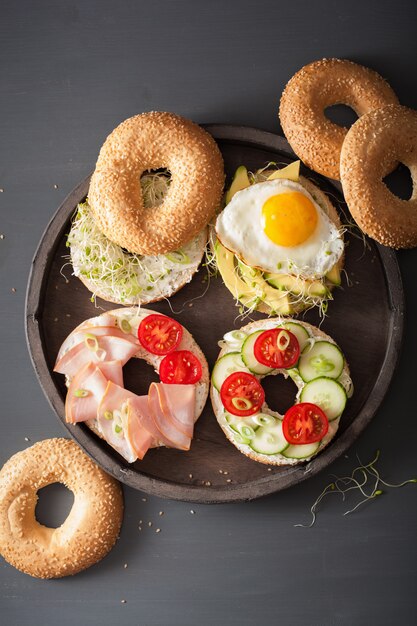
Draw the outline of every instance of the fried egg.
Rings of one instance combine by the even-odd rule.
[[[337,227],[301,184],[287,180],[277,179],[253,185],[235,194],[232,199],[218,217],[216,223],[216,233],[222,244],[237,255],[246,264],[267,272],[300,275],[307,278],[321,278],[329,271],[342,255],[344,247],[342,237]]]

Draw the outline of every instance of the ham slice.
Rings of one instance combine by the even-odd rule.
[[[97,364],[97,366],[106,378],[107,380],[112,382],[121,387],[123,387],[123,366],[121,360],[116,360],[112,361],[108,361],[102,362]]]
[[[69,387],[66,398],[65,409],[66,422],[73,424],[90,420],[96,418],[98,406],[107,386],[108,381],[100,369],[94,364],[90,362],[83,367],[73,378]]]
[[[133,409],[130,398],[128,399],[126,404],[127,408],[127,418],[126,431],[125,435],[131,446],[137,455],[138,459],[142,460],[148,450],[155,442],[155,438],[144,426],[140,415]],[[142,396],[145,400],[147,405],[147,396]]]
[[[123,388],[109,381],[106,387],[98,407],[97,414],[97,421],[100,431],[107,442],[112,446],[131,464],[139,457],[133,446],[130,437],[127,436],[129,429],[131,434],[133,427],[128,425],[129,417],[129,412],[126,403],[128,398],[135,395]]]
[[[139,342],[133,335],[124,333],[122,330],[113,326],[96,326],[89,325],[78,327],[66,338],[61,346],[57,356],[57,362],[61,359],[66,352],[74,346],[85,341],[89,334],[97,337],[102,336],[111,336],[129,340],[130,341],[139,347]]]
[[[159,395],[159,399],[162,410],[166,418],[171,420],[178,430],[182,432],[187,436],[193,438],[193,433],[195,417],[195,399],[196,391],[194,385],[154,383]]]
[[[98,350],[94,351],[89,349],[85,342],[79,343],[68,350],[55,364],[54,371],[71,377],[75,376],[80,369],[89,362],[98,364],[107,361],[120,361],[122,366],[137,353],[138,349],[137,345],[131,341],[124,338],[109,336],[97,336]]]
[[[171,442],[170,447],[174,447],[183,450],[189,450],[191,442],[191,438],[178,429],[173,420],[168,418],[164,413],[161,406],[157,383],[151,383],[148,393],[149,409],[157,428],[163,435],[165,439]],[[169,445],[165,441],[164,441],[165,445]]]
[[[136,414],[138,419],[145,429],[152,434],[155,443],[161,443],[168,447],[173,447],[173,442],[168,438],[164,434],[158,427],[153,417],[153,413],[151,410],[148,395],[144,396],[140,396],[134,395],[134,397],[130,397],[128,402],[131,408]]]

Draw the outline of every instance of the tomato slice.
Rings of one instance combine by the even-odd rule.
[[[226,378],[221,387],[220,394],[222,402],[226,410],[230,413],[237,416],[244,417],[256,414],[261,408],[265,399],[265,393],[259,381],[251,374],[244,372],[234,372]]]
[[[180,343],[183,333],[183,328],[178,322],[168,316],[157,314],[150,314],[141,321],[138,330],[138,339],[143,347],[153,354],[160,355],[165,355],[173,351]]]
[[[300,352],[300,348],[299,343],[295,335],[286,329],[277,328],[264,331],[256,340],[254,346],[254,355],[258,362],[274,369],[281,368],[287,369],[292,367],[297,363]]]
[[[285,414],[283,421],[283,433],[286,440],[292,445],[308,444],[320,441],[325,436],[328,431],[329,423],[326,415],[321,408],[312,403],[298,403],[291,407]]]
[[[198,358],[191,352],[187,350],[180,350],[170,353],[161,360],[159,372],[161,382],[168,384],[195,384],[202,378],[202,367]]]

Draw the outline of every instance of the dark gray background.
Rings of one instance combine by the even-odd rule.
[[[0,465],[13,453],[40,439],[65,435],[36,381],[27,351],[23,327],[25,290],[31,259],[44,227],[68,192],[92,169],[100,146],[108,132],[127,117],[148,109],[171,110],[200,122],[220,122],[255,126],[278,132],[277,109],[281,90],[291,75],[305,63],[326,56],[346,57],[373,67],[387,78],[404,104],[417,107],[416,52],[417,9],[409,2],[214,1],[26,2],[2,1],[0,24],[1,103],[0,230],[6,237],[0,241],[0,398],[1,424]],[[408,321],[400,367],[381,409],[349,454],[320,475],[292,489],[246,505],[198,506],[160,500],[125,488],[126,512],[120,541],[104,561],[76,577],[52,581],[34,580],[0,561],[0,622],[9,625],[133,624],[142,626],[247,625],[266,623],[313,626],[414,624],[416,620],[416,573],[417,485],[390,491],[351,516],[341,515],[356,500],[352,497],[345,506],[335,497],[323,504],[314,529],[293,528],[295,523],[309,521],[308,510],[333,473],[344,475],[355,467],[357,454],[369,461],[378,447],[382,452],[380,466],[386,479],[399,480],[417,475],[415,388],[417,335],[417,299],[415,293],[416,250],[398,253],[407,300]],[[43,503],[43,516],[52,500],[62,512],[70,502],[60,491]]]

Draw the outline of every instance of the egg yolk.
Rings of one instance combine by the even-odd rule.
[[[268,238],[278,245],[289,247],[297,246],[307,240],[313,233],[317,225],[318,218],[316,209],[313,203],[304,195],[298,191],[294,191],[272,196],[265,202],[262,208],[262,226],[264,231]]]

